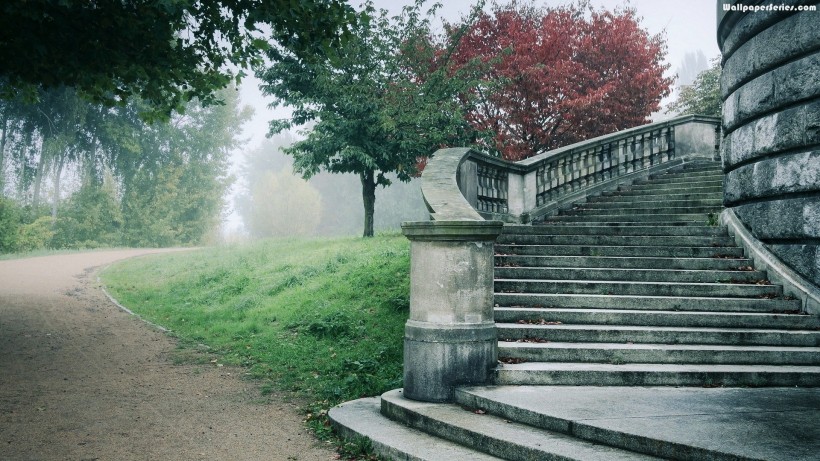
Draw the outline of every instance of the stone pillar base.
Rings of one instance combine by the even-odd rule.
[[[432,402],[445,402],[453,400],[455,387],[464,384],[486,384],[491,377],[491,371],[497,361],[497,340],[495,324],[491,323],[471,325],[436,324],[411,320],[406,323],[404,345],[404,396],[411,399]]]

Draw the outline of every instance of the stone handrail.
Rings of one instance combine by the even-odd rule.
[[[441,149],[434,154],[423,174],[422,192],[433,220],[475,220],[486,219],[525,224],[533,219],[553,214],[559,209],[592,193],[614,187],[623,182],[632,181],[675,166],[695,157],[717,158],[720,120],[712,117],[687,115],[610,134],[549,151],[518,162],[511,162],[464,148]]]

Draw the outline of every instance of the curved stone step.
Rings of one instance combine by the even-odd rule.
[[[820,366],[734,365],[662,364],[625,364],[621,365],[601,364],[529,362],[520,364],[500,364],[495,372],[495,384],[504,385],[616,386],[716,386],[739,387],[743,386],[758,387],[820,387]]]
[[[599,225],[580,226],[568,225],[505,225],[501,235],[617,235],[640,236],[681,236],[722,237],[728,235],[726,228],[721,226],[708,226],[704,225],[692,226],[671,226],[663,225],[649,226],[645,225],[623,226]]]
[[[724,176],[721,172],[717,174],[697,174],[693,175],[681,174],[672,174],[660,175],[635,181],[632,185],[657,184],[713,184],[722,183]]]
[[[604,223],[609,222],[653,222],[657,223],[686,221],[693,222],[697,222],[702,225],[709,222],[709,218],[706,213],[701,213],[669,214],[665,213],[632,215],[604,213],[598,214],[587,213],[583,214],[561,215],[549,217],[549,221],[588,222]]]
[[[567,343],[557,342],[543,343],[499,342],[499,358],[502,362],[510,358],[527,362],[564,362],[620,364],[631,363],[688,364],[761,365],[798,365],[817,366],[820,362],[820,347],[753,346],[716,345],[625,344],[621,343]]]
[[[398,421],[410,427],[424,431],[466,446],[478,448],[482,451],[501,458],[513,461],[547,460],[606,461],[638,461],[659,459],[601,444],[592,443],[561,433],[536,428],[528,425],[515,423],[490,415],[465,409],[456,405],[416,402],[403,397],[398,390],[382,394],[382,412],[391,419]]]
[[[737,297],[742,298],[769,297],[778,297],[782,295],[782,287],[778,285],[764,285],[721,283],[694,283],[618,281],[558,280],[495,279],[495,292],[500,293],[564,293],[614,295],[681,296],[696,297]]]
[[[640,235],[636,236],[630,235],[602,235],[588,234],[574,235],[562,234],[554,235],[540,234],[536,235],[530,234],[501,234],[496,241],[501,245],[576,245],[613,246],[684,246],[707,247],[732,247],[736,245],[733,239],[727,235],[723,236],[670,236],[656,235],[646,236]]]
[[[759,271],[685,270],[669,269],[621,268],[616,266],[604,268],[556,267],[502,267],[495,267],[495,278],[501,279],[564,280],[663,282],[696,283],[752,283],[765,280],[766,273]]]
[[[638,257],[665,257],[732,259],[739,260],[743,259],[744,253],[742,249],[737,247],[686,247],[664,246],[602,246],[580,245],[520,245],[500,244],[496,246],[496,255],[540,255],[563,256],[615,256]]]
[[[787,299],[700,297],[684,296],[678,297],[656,296],[602,295],[574,294],[570,293],[552,294],[520,293],[495,293],[494,300],[497,306],[507,306],[573,308],[651,310],[692,311],[747,312],[788,313],[798,312],[801,307],[800,301],[795,299]]]
[[[815,460],[820,449],[820,431],[816,426],[820,405],[820,389],[790,388],[705,388],[641,387],[497,386],[458,388],[455,396],[458,404],[483,410],[504,419],[569,434],[587,440],[605,443],[670,459],[693,461],[784,460]]]
[[[820,327],[820,320],[815,316],[804,314],[783,314],[752,312],[673,311],[663,310],[597,309],[555,308],[500,307],[495,307],[495,321],[501,323],[532,323],[559,322],[563,324],[590,325],[628,325],[678,327],[744,328],[761,329],[816,329]]]
[[[354,441],[362,437],[369,439],[374,452],[382,458],[396,460],[431,461],[473,460],[478,461],[501,461],[501,459],[414,429],[383,416],[380,412],[381,400],[377,397],[349,401],[329,410],[328,415],[332,425],[339,435],[348,440]]]
[[[570,267],[595,268],[650,269],[690,270],[714,270],[731,271],[746,270],[752,266],[753,262],[748,259],[689,258],[661,257],[590,256],[554,256],[523,255],[519,256],[495,256],[496,267]]]
[[[559,215],[576,216],[621,215],[625,215],[635,217],[642,215],[656,215],[660,209],[666,214],[678,215],[719,213],[723,209],[722,205],[694,207],[673,207],[668,204],[660,202],[653,208],[631,208],[611,206],[604,207],[584,204],[579,204],[569,210],[562,210]]]
[[[643,209],[652,209],[656,211],[667,207],[674,208],[723,208],[723,198],[693,199],[682,199],[671,196],[666,196],[665,198],[656,200],[649,200],[644,197],[626,198],[619,200],[600,201],[598,200],[590,200],[579,205],[585,209],[603,209],[620,208]]]
[[[645,343],[668,344],[787,346],[797,347],[815,347],[820,345],[820,330],[787,330],[736,328],[664,327],[656,326],[608,325],[529,325],[506,323],[497,323],[497,332],[499,341],[507,341],[530,340],[534,342],[542,340],[558,342],[603,343]]]

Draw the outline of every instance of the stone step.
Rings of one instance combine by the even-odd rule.
[[[522,293],[495,293],[494,302],[497,307],[534,307],[648,310],[708,311],[725,312],[798,313],[801,307],[800,301],[795,299],[739,298],[717,297],[698,297],[686,296],[676,297],[649,295],[650,296],[607,295],[595,294],[591,295],[566,293],[552,294]]]
[[[582,221],[568,221],[554,220],[555,215],[543,217],[540,221],[532,224],[535,227],[549,226],[569,228],[582,227],[611,227],[615,228],[624,227],[631,227],[640,226],[644,227],[656,225],[660,227],[709,227],[720,228],[720,226],[711,226],[702,220],[694,221],[672,221],[655,223],[649,224],[645,222],[630,222],[614,220],[605,222],[598,222],[592,221],[588,222]]]
[[[722,170],[718,168],[701,168],[696,170],[693,169],[670,171],[663,173],[649,175],[650,180],[669,178],[671,177],[682,178],[699,178],[718,177],[722,178],[723,174]]]
[[[769,296],[778,297],[782,296],[782,287],[778,285],[766,285],[719,283],[640,282],[628,281],[550,280],[502,279],[495,279],[495,293],[541,293],[545,294],[560,293],[613,295],[628,295],[690,297],[727,297],[750,298]]]
[[[649,246],[694,247],[711,247],[715,248],[734,247],[735,243],[733,239],[727,235],[723,236],[669,236],[655,235],[651,236],[637,235],[586,235],[507,234],[502,234],[497,238],[497,243],[503,245],[583,245],[606,246],[634,246],[645,247]]]
[[[667,214],[697,214],[704,215],[699,219],[707,220],[707,214],[711,213],[718,214],[723,209],[722,205],[712,206],[674,207],[666,203],[659,202],[656,208],[630,208],[614,206],[597,206],[593,204],[581,204],[567,210],[561,210],[560,215],[580,216],[597,215],[626,215],[631,217],[638,215],[657,215],[660,210]]]
[[[759,271],[739,271],[654,269],[638,268],[632,269],[622,268],[615,265],[609,268],[555,267],[510,267],[496,266],[495,271],[495,278],[500,279],[557,280],[622,281],[651,282],[708,283],[716,284],[721,283],[743,284],[765,281],[766,273]]]
[[[681,270],[713,270],[732,271],[745,270],[752,267],[753,262],[748,259],[685,258],[637,257],[583,256],[496,256],[495,261],[497,267],[560,267],[603,268],[616,267],[624,269],[658,269]]]
[[[470,408],[479,408],[487,413],[507,420],[568,434],[590,441],[601,442],[667,459],[686,461],[715,461],[766,460],[777,461],[815,460],[820,449],[816,420],[820,390],[803,388],[690,388],[660,387],[483,386],[457,389],[455,395],[457,404]]]
[[[654,184],[652,185],[667,184],[701,185],[699,184],[709,185],[718,183],[722,183],[724,176],[721,172],[721,174],[680,175],[674,174],[665,175],[637,180],[633,182],[633,185]]]
[[[645,194],[617,191],[614,192],[604,192],[598,196],[588,198],[587,203],[616,203],[634,201],[642,202],[643,201],[654,202],[662,200],[691,201],[701,200],[718,201],[722,201],[722,192],[704,193],[690,193],[684,192],[676,194]]]
[[[499,365],[495,373],[495,385],[551,385],[574,386],[667,386],[784,387],[820,387],[820,366],[807,366],[678,364],[625,364],[621,365],[572,363],[527,362],[529,363]]]
[[[619,186],[617,190],[621,192],[626,192],[634,194],[646,194],[650,195],[665,194],[671,194],[718,193],[722,194],[724,185],[715,183],[706,183],[708,184],[684,185],[644,184]]]
[[[650,226],[645,225],[621,226],[598,225],[594,224],[586,226],[562,225],[505,225],[502,231],[502,235],[601,235],[656,236],[699,236],[704,237],[708,236],[723,237],[728,236],[726,228],[722,226],[707,226],[703,225],[689,226],[668,226],[664,225]]]
[[[636,461],[660,459],[615,448],[602,444],[591,443],[562,433],[536,428],[529,425],[516,423],[491,415],[466,409],[457,405],[419,402],[404,398],[399,390],[388,392],[382,395],[382,413],[391,419],[412,428],[424,431],[453,442],[470,447],[475,447],[488,454],[512,461],[553,460],[601,461],[610,460]]]
[[[499,357],[502,362],[514,361],[535,362],[562,362],[624,364],[629,363],[688,364],[761,365],[803,365],[816,366],[820,365],[820,347],[751,346],[716,345],[623,344],[617,343],[571,343],[553,342],[545,343],[499,342]]]
[[[798,329],[802,330],[817,329],[820,325],[818,318],[812,315],[738,312],[682,311],[652,310],[558,308],[501,307],[495,307],[495,322],[523,325],[532,324],[547,324],[552,323],[582,325],[620,325],[682,327],[776,329],[786,330]]]
[[[668,197],[664,199],[651,200],[641,196],[635,197],[621,197],[621,200],[610,200],[604,201],[592,199],[578,205],[584,209],[604,209],[619,208],[642,209],[648,208],[655,210],[666,208],[723,208],[723,198],[689,199],[680,199],[676,197]]]
[[[603,223],[612,222],[619,222],[664,223],[684,221],[695,222],[701,225],[709,223],[709,218],[706,213],[682,214],[659,213],[653,214],[642,214],[634,215],[606,213],[585,213],[578,214],[551,216],[548,221],[585,222]]]
[[[730,259],[741,260],[744,255],[743,249],[736,247],[686,247],[664,246],[600,246],[578,245],[517,245],[499,244],[494,247],[497,255],[542,255],[565,256],[614,256],[637,257],[666,257]]]
[[[501,461],[501,459],[411,428],[382,416],[380,412],[381,398],[376,397],[355,400],[347,402],[330,409],[328,416],[332,425],[339,435],[345,439],[353,441],[363,437],[369,439],[375,454],[384,459],[398,460],[433,461],[471,460],[480,461]]]
[[[509,341],[528,340],[535,342],[546,340],[552,342],[609,343],[646,343],[671,344],[787,346],[798,347],[817,347],[820,343],[820,330],[784,330],[740,328],[670,327],[622,325],[530,325],[498,323],[497,330],[499,341]]]

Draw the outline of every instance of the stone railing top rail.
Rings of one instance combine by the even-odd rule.
[[[530,167],[547,160],[551,160],[561,156],[607,144],[634,136],[643,132],[647,132],[663,128],[694,122],[701,122],[719,124],[721,118],[698,115],[684,115],[662,121],[639,126],[604,135],[541,153],[529,158],[516,162],[518,165]]]
[[[436,151],[426,166],[422,176],[422,194],[432,219],[438,221],[480,221],[484,219],[470,204],[460,191],[458,184],[458,173],[460,165],[468,158],[498,166],[519,174],[525,174],[536,169],[543,162],[549,161],[581,151],[629,138],[642,133],[692,122],[704,122],[719,125],[720,118],[697,115],[685,115],[663,121],[640,126],[601,136],[542,153],[524,160],[513,162],[478,152],[469,148],[447,148]]]

